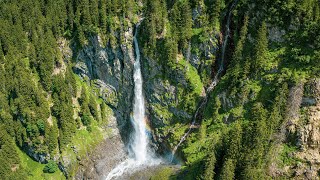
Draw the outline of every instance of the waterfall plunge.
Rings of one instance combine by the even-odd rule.
[[[140,53],[138,45],[137,36],[137,30],[139,25],[137,25],[136,28],[135,32],[134,41],[135,51],[136,57],[134,65],[134,85],[135,83],[134,90],[134,95],[133,114],[133,118],[132,122],[134,129],[133,141],[131,145],[132,154],[135,156],[136,161],[140,164],[146,162],[148,153],[147,151],[148,147],[148,138],[146,132],[145,110],[144,99],[142,91],[142,86],[143,84],[141,71],[140,64]]]
[[[107,180],[115,179],[120,178],[125,173],[131,173],[147,166],[151,166],[155,165],[160,164],[160,160],[155,158],[154,152],[149,148],[149,139],[147,133],[146,125],[145,109],[144,98],[142,88],[143,90],[143,83],[141,71],[140,60],[140,52],[137,38],[138,30],[140,24],[139,22],[136,26],[134,38],[133,40],[134,44],[136,59],[135,57],[134,70],[134,76],[133,74],[134,82],[134,92],[133,115],[132,123],[133,125],[134,131],[131,137],[133,141],[129,145],[129,158],[115,167],[108,175],[106,179]]]

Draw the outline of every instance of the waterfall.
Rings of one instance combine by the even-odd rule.
[[[138,43],[137,38],[137,34],[139,25],[138,23],[135,30],[134,41],[135,51],[136,57],[134,65],[134,92],[133,117],[132,122],[134,129],[133,141],[131,145],[132,154],[134,155],[137,162],[138,163],[142,163],[146,162],[147,158],[148,154],[149,156],[148,149],[148,139],[146,129],[146,124],[145,109],[143,92],[142,91],[143,87],[143,83],[141,71],[140,58],[140,52]]]
[[[173,148],[171,157],[171,161],[173,161],[173,160],[175,153],[179,147],[185,140],[192,130],[192,126],[193,128],[196,122],[197,118],[197,117],[200,111],[206,104],[208,100],[208,97],[210,93],[215,87],[218,83],[219,81],[219,77],[224,69],[225,50],[228,43],[228,40],[230,36],[230,23],[232,12],[232,11],[237,3],[238,3],[238,0],[234,0],[229,10],[228,17],[227,16],[226,32],[224,38],[223,45],[222,43],[221,57],[221,61],[217,72],[212,82],[206,90],[206,95],[196,110],[196,111],[193,117],[193,120],[188,130],[182,137],[177,145]]]
[[[118,165],[108,174],[106,180],[117,179],[121,179],[120,175],[121,176],[125,173],[131,173],[137,170],[147,166],[151,166],[159,164],[161,161],[155,157],[153,150],[149,146],[149,141],[146,118],[145,113],[145,108],[143,92],[143,82],[141,70],[140,59],[140,53],[139,46],[137,38],[138,34],[138,29],[140,22],[136,26],[133,40],[136,56],[134,66],[134,72],[133,76],[134,80],[134,93],[133,112],[133,116],[131,120],[134,130],[131,136],[131,142],[129,142],[129,158]]]

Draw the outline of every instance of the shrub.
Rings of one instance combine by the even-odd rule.
[[[50,160],[46,165],[43,170],[44,173],[53,173],[57,171],[58,170],[58,166],[54,161]]]

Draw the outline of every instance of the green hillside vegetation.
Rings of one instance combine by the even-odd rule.
[[[88,145],[94,145],[101,141],[103,136],[98,129],[106,120],[106,106],[94,95],[94,91],[84,85],[79,85],[71,68],[73,59],[64,59],[59,49],[58,43],[63,37],[81,47],[87,43],[87,35],[101,33],[105,42],[109,42],[109,33],[117,28],[113,21],[120,15],[135,12],[134,3],[129,1],[130,8],[124,6],[122,1],[113,2],[101,1],[49,1],[37,0],[33,1],[19,0],[17,1],[0,1],[0,13],[0,115],[1,133],[5,133],[0,150],[1,153],[15,153],[18,146],[21,156],[14,154],[7,156],[2,154],[1,161],[9,163],[0,169],[1,179],[23,179],[28,177],[32,179],[40,179],[45,178],[58,179],[62,178],[60,170],[55,168],[58,174],[54,175],[43,175],[44,165],[35,162],[25,155],[28,150],[36,154],[50,154],[52,159],[58,153],[64,153],[69,151],[70,144],[79,145],[80,156]],[[80,117],[74,118],[74,104],[72,99],[77,97],[77,92],[82,89],[89,89],[86,93],[87,99],[81,96],[78,100],[82,109],[78,109]],[[67,66],[65,72],[61,73],[54,72],[63,66]],[[88,141],[81,146],[83,137]],[[5,150],[9,147],[12,151]]]
[[[272,138],[275,134],[280,133],[280,127],[284,122],[288,92],[288,88],[319,75],[319,32],[319,2],[312,0],[305,0],[301,2],[285,1],[239,1],[233,13],[232,21],[233,31],[232,41],[236,45],[227,49],[228,54],[233,50],[232,55],[228,55],[229,61],[225,75],[212,93],[201,120],[201,126],[195,133],[190,135],[187,141],[180,149],[186,161],[185,170],[181,172],[181,178],[194,179],[267,179],[267,168],[270,162],[272,148],[279,142]],[[146,14],[148,18],[163,18],[167,22],[155,30],[146,25],[142,31],[150,33],[143,37],[143,42],[155,42],[153,38],[157,39],[153,46],[145,46],[146,55],[159,61],[165,71],[165,79],[168,75],[170,79],[181,72],[169,71],[179,69],[179,65],[183,64],[179,57],[182,52],[186,57],[187,42],[203,33],[208,33],[214,32],[222,28],[213,20],[217,19],[224,24],[224,16],[233,1],[181,1],[175,2],[167,1],[168,15],[163,15],[159,13],[162,6],[152,14]],[[172,138],[168,141],[174,146],[189,126],[179,125],[186,120],[177,118],[176,124],[164,128],[173,130]],[[279,27],[284,29],[285,33],[279,41],[270,41],[270,36],[275,36],[267,31],[273,27]],[[198,100],[190,99],[188,95],[184,94],[182,104],[194,103],[190,112],[194,111],[199,101],[199,94],[189,94]],[[190,22],[191,13],[190,8],[205,7],[200,20],[194,20]],[[232,107],[221,107],[220,97],[223,92],[232,103]],[[191,80],[188,85],[190,88],[198,86],[198,81]],[[300,160],[286,160],[288,154],[284,153],[284,163],[293,163]],[[200,21],[206,18],[210,18],[210,23]],[[202,82],[206,87],[208,83],[203,77]],[[220,4],[214,8],[208,8],[213,4]],[[199,67],[197,74],[201,74],[203,70]],[[169,114],[165,110],[161,114]],[[228,116],[228,122],[223,121]],[[164,129],[163,134],[169,131]],[[193,78],[198,77],[192,74]],[[202,41],[206,39],[198,38]]]
[[[107,117],[112,111],[98,95],[92,86],[93,80],[81,80],[73,71],[75,57],[65,58],[60,50],[59,42],[64,41],[69,42],[74,54],[89,44],[89,37],[100,35],[104,46],[114,47],[125,42],[115,37],[112,32],[118,32],[123,36],[123,26],[127,26],[128,22],[137,23],[140,16],[144,17],[139,30],[139,41],[143,58],[149,58],[161,67],[159,78],[178,88],[176,109],[181,110],[193,115],[204,96],[204,92],[216,74],[221,58],[221,45],[225,31],[226,18],[232,3],[237,2],[231,14],[231,34],[226,51],[225,69],[217,86],[208,96],[208,102],[197,121],[199,128],[194,129],[177,152],[185,162],[183,169],[170,178],[197,179],[270,179],[267,169],[275,146],[282,143],[282,150],[277,158],[284,164],[294,164],[303,160],[289,157],[290,152],[294,152],[298,149],[288,141],[279,142],[274,136],[281,133],[282,126],[285,122],[287,101],[290,88],[311,78],[320,76],[320,4],[318,0],[235,0],[93,0],[1,0],[0,5],[0,163],[0,179],[63,179],[73,177],[77,169],[77,156],[83,156],[109,134],[100,129],[108,123]],[[170,109],[159,104],[154,104],[156,114],[162,114],[166,122],[160,127],[155,127],[156,134],[162,137],[166,136],[169,146],[174,147],[187,130],[192,119],[174,116]],[[72,162],[68,174],[63,174],[56,165],[61,161],[54,158],[59,154],[70,158]],[[51,158],[39,164],[31,154],[48,155]],[[206,44],[216,46],[215,56],[209,56]],[[195,66],[190,60],[190,53],[199,55],[199,63]],[[158,173],[160,177],[169,178],[171,171],[166,169]],[[274,28],[284,32],[280,38],[270,32]],[[73,152],[72,146],[76,146],[78,153]],[[66,71],[60,71],[64,65]]]

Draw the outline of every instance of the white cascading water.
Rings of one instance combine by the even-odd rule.
[[[136,38],[137,34],[138,24],[135,31],[134,42],[135,47],[136,59],[134,65],[134,85],[135,83],[134,89],[134,93],[133,116],[133,121],[132,121],[134,129],[134,134],[133,141],[131,145],[131,147],[137,163],[141,164],[145,162],[147,160],[148,150],[148,138],[146,133],[146,129],[145,110],[144,99],[142,91],[142,84],[143,86],[140,64],[140,53],[138,45],[137,36]]]
[[[134,41],[133,39],[134,44],[136,57],[134,65],[134,76],[133,74],[134,82],[134,94],[133,113],[133,117],[132,122],[134,130],[133,134],[131,137],[132,142],[129,145],[129,158],[115,167],[107,176],[106,180],[117,179],[118,177],[120,180],[122,175],[127,172],[127,173],[131,173],[137,170],[146,166],[150,166],[159,164],[160,160],[155,158],[153,151],[149,147],[149,138],[147,134],[147,128],[145,113],[145,108],[143,92],[143,83],[140,64],[140,52],[138,43],[137,38],[137,34],[140,23],[138,23],[135,30]]]

